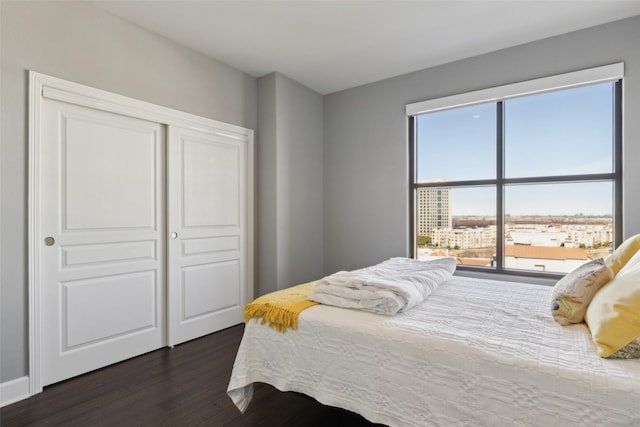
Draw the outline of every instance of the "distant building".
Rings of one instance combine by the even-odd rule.
[[[416,224],[417,234],[422,236],[429,235],[434,229],[452,228],[451,201],[451,188],[418,188],[416,198],[417,207],[416,211],[417,213]]]
[[[568,240],[568,233],[551,227],[543,226],[538,226],[537,229],[527,229],[512,227],[507,227],[509,234],[509,238],[507,238],[505,243],[508,245],[520,245],[560,247]]]
[[[573,224],[559,224],[555,225],[533,224],[506,224],[506,233],[505,245],[514,245],[547,246],[581,247],[591,248],[609,244],[613,239],[613,223],[604,225],[596,224],[577,225]]]
[[[583,245],[588,248],[597,246],[598,245],[607,245],[613,242],[613,222],[605,225],[594,225],[590,224],[586,225],[571,225],[563,226],[563,229],[567,231],[568,234],[567,239],[573,242],[577,245]]]
[[[496,242],[496,226],[489,227],[467,228],[446,228],[436,229],[431,232],[432,240],[432,244],[440,247],[479,248],[483,248],[495,246]]]
[[[589,261],[590,259],[587,253],[580,248],[541,246],[508,245],[504,247],[505,268],[512,269],[516,269],[553,272],[570,272],[579,266]]]
[[[483,258],[472,258],[456,257],[456,264],[472,266],[476,266],[485,267],[491,266],[491,259]]]

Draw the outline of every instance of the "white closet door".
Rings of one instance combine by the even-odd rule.
[[[40,296],[41,322],[41,383],[46,385],[134,356],[165,346],[165,242],[164,127],[159,124],[43,98],[41,114],[40,189],[40,216],[41,274]]]
[[[174,345],[242,322],[244,305],[247,298],[247,150],[246,142],[221,133],[189,130],[171,126],[169,130],[168,169],[168,229],[169,345]]]

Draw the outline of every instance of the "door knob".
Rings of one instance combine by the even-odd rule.
[[[55,244],[55,239],[52,237],[49,236],[44,239],[45,246],[51,246]]]
[[[172,232],[170,236],[171,236],[172,239],[176,239],[177,238],[177,234],[176,232]]]

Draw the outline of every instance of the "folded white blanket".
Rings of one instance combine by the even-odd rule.
[[[439,284],[451,277],[456,267],[454,258],[445,258],[427,261],[396,257],[373,266],[353,271],[341,271],[321,279],[317,284],[314,292],[308,299],[324,304],[347,308],[360,309],[386,315],[392,315],[409,309],[420,303],[437,288]]]

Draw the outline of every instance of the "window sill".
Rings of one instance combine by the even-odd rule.
[[[544,277],[538,277],[515,273],[502,273],[487,271],[480,271],[476,269],[457,268],[454,274],[456,276],[483,279],[504,281],[511,282],[517,282],[548,286],[553,286],[559,279],[563,275]]]

